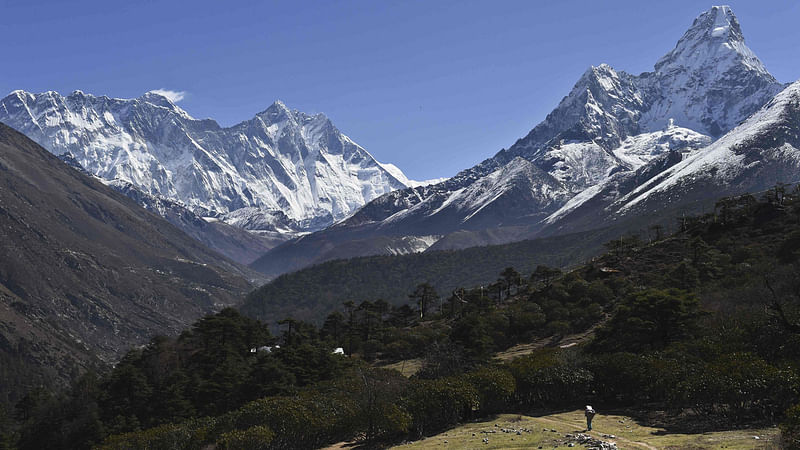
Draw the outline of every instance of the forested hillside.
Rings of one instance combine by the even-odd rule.
[[[132,346],[145,343],[155,334],[175,334],[203,315],[237,303],[252,287],[249,279],[258,275],[223,257],[192,239],[163,219],[143,209],[128,198],[93,178],[70,167],[28,138],[0,123],[0,303],[0,403],[15,403],[27,389],[37,386],[65,387],[81,373],[90,368],[111,363]]]
[[[177,339],[157,338],[143,349],[132,352],[110,373],[86,377],[66,393],[30,392],[5,422],[4,434],[22,448],[204,448],[312,448],[351,438],[376,447],[436,433],[462,422],[500,412],[553,411],[587,404],[631,412],[641,421],[671,430],[697,432],[782,423],[784,446],[794,449],[800,441],[800,399],[800,191],[779,186],[760,197],[745,196],[720,200],[712,213],[678,220],[679,232],[648,242],[632,238],[609,241],[605,254],[568,272],[539,265],[528,278],[509,267],[499,272],[491,288],[458,289],[443,295],[427,284],[417,285],[404,306],[376,300],[344,304],[319,327],[293,319],[282,320],[280,335],[273,338],[265,325],[230,310],[202,319]],[[508,362],[491,359],[494,353],[514,344],[550,336],[554,344]],[[422,370],[409,379],[392,370],[375,368],[383,362],[413,357],[422,359]],[[582,345],[558,348],[559,336],[597,326],[594,338]]]
[[[605,229],[501,245],[476,247],[459,250],[435,251],[394,256],[383,255],[331,261],[279,277],[251,293],[239,308],[243,313],[271,324],[287,316],[320,324],[327,314],[341,307],[343,302],[383,299],[393,305],[400,305],[408,301],[408,294],[420,283],[430,283],[441,295],[449,295],[455,288],[488,286],[496,281],[500,272],[509,265],[527,276],[539,265],[565,267],[587,259],[601,252],[603,243],[615,235],[619,230]]]

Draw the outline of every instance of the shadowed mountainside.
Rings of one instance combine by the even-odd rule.
[[[61,382],[100,361],[111,362],[130,347],[144,342],[155,334],[175,334],[202,315],[237,302],[252,286],[248,279],[256,278],[251,271],[214,253],[154,214],[146,211],[123,195],[70,167],[23,135],[0,123],[0,303],[0,401],[8,401],[33,386]]]

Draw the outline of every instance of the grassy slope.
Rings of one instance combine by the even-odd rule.
[[[540,348],[557,346],[562,348],[566,348],[583,343],[588,339],[593,336],[595,330],[601,324],[597,324],[590,329],[578,334],[567,335],[562,338],[544,337],[528,343],[522,343],[509,348],[494,355],[495,358],[501,361],[510,361],[518,357],[529,354]],[[417,373],[423,366],[423,358],[413,358],[399,361],[388,364],[378,364],[379,367],[396,370],[406,377],[410,377]]]
[[[472,449],[515,448],[568,448],[569,440],[564,435],[584,432],[585,422],[582,410],[536,417],[504,414],[483,422],[469,423],[423,440],[394,447],[421,449],[446,448]],[[593,437],[617,444],[619,449],[766,449],[779,448],[779,432],[777,428],[736,430],[693,434],[670,433],[663,429],[651,427],[637,422],[628,416],[598,414],[593,421],[594,430],[589,433]],[[500,432],[502,428],[531,430],[521,434]],[[607,438],[602,435],[614,435],[616,438]],[[485,437],[489,439],[488,443],[482,442]],[[584,448],[578,444],[573,448]]]

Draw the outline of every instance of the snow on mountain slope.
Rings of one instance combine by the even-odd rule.
[[[677,127],[670,123],[666,129],[659,131],[632,136],[623,141],[613,152],[616,157],[631,167],[630,171],[618,172],[607,177],[596,184],[582,191],[570,199],[560,208],[545,219],[545,223],[552,224],[592,200],[599,195],[606,199],[616,198],[620,191],[620,184],[627,184],[632,179],[641,178],[641,172],[646,172],[653,169],[647,165],[658,167],[663,164],[663,157],[673,151],[680,159],[696,153],[700,149],[710,144],[713,139],[709,137],[685,128]]]
[[[746,45],[738,22],[729,7],[713,7],[698,17],[672,50],[658,61],[654,71],[635,76],[616,70],[605,64],[588,69],[554,110],[526,136],[506,150],[442,183],[423,189],[395,191],[367,206],[348,220],[355,224],[388,220],[397,223],[399,217],[410,217],[411,209],[420,209],[419,203],[437,203],[477,183],[484,186],[492,181],[491,174],[518,158],[528,160],[560,183],[562,187],[551,191],[553,202],[566,201],[585,190],[596,186],[616,173],[634,171],[668,150],[693,150],[707,145],[718,135],[729,130],[773,97],[782,87]],[[474,202],[487,201],[489,197],[473,196]],[[477,203],[464,211],[481,208]],[[591,196],[586,192],[578,200]]]
[[[299,254],[311,253],[299,248],[310,244],[334,246],[365,235],[398,236],[430,233],[445,234],[462,230],[473,230],[526,225],[528,234],[552,225],[561,218],[597,205],[605,205],[631,193],[638,185],[658,178],[658,174],[730,130],[760,108],[783,88],[746,45],[738,22],[729,7],[713,7],[698,16],[673,49],[656,63],[653,72],[632,75],[603,64],[589,68],[550,114],[524,137],[477,165],[441,183],[395,191],[377,198],[334,227],[298,241],[282,245],[279,252],[266,254],[262,260],[276,255],[291,256],[295,245]],[[512,173],[526,173],[530,175],[513,177]]]
[[[624,72],[618,72],[605,64],[586,70],[570,92],[549,115],[528,134],[507,150],[499,152],[494,158],[501,165],[518,156],[530,160],[551,175],[564,183],[568,193],[574,194],[594,184],[616,170],[629,168],[611,152],[625,139],[639,133],[638,121],[645,106],[644,97],[636,83],[636,78]]]
[[[313,229],[318,229],[347,216],[370,200],[393,190],[406,187],[406,177],[395,167],[388,171],[365,150],[335,128],[329,119],[322,114],[310,115],[290,110],[279,101],[249,120],[229,128],[222,128],[212,120],[196,120],[165,97],[152,92],[135,99],[118,99],[93,96],[77,91],[65,97],[53,92],[38,94],[16,91],[0,101],[0,120],[21,131],[55,154],[71,153],[86,170],[106,180],[117,179],[131,183],[146,193],[182,203],[198,214],[218,216],[243,208],[255,208],[274,215],[280,213]]]
[[[450,217],[460,222],[458,226],[467,228],[480,227],[480,223],[502,220],[508,212],[504,206],[498,209],[497,205],[501,205],[510,200],[519,204],[515,214],[525,211],[534,214],[552,207],[554,201],[563,190],[561,183],[528,161],[518,157],[511,163],[499,168],[493,172],[464,188],[438,195],[427,196],[424,200],[406,209],[401,210],[380,222],[380,228],[391,228],[394,224],[409,220],[429,224],[433,231],[439,230],[435,224],[440,217]],[[447,221],[441,225],[447,231],[452,231],[452,225]]]
[[[730,7],[726,6],[715,6],[696,18],[693,24],[678,42],[675,48],[656,63],[654,73],[641,75],[642,85],[650,92],[651,106],[642,119],[643,128],[650,131],[663,128],[669,119],[673,119],[677,125],[716,137],[722,135],[758,109],[782,89],[782,85],[776,81],[753,52],[746,46],[740,26]]]
[[[674,192],[685,192],[700,185],[715,184],[723,191],[726,186],[747,184],[768,186],[780,182],[788,183],[800,181],[800,109],[800,80],[788,86],[760,110],[743,123],[706,148],[667,170],[649,182],[641,185],[617,202],[618,213],[625,214],[636,208],[641,203],[653,203],[664,199]],[[768,167],[767,173],[780,173],[784,178],[767,178],[759,180],[748,180],[756,173],[764,173]]]
[[[688,153],[706,146],[712,142],[712,138],[687,128],[679,127],[669,123],[666,129],[632,136],[623,141],[619,147],[612,151],[615,156],[635,170],[651,161],[656,157],[670,151],[680,151],[684,153]]]
[[[466,223],[491,206],[504,196],[510,193],[516,197],[514,201],[522,200],[520,207],[524,210],[534,214],[538,211],[545,211],[559,200],[563,187],[557,178],[549,177],[533,164],[522,158],[516,158],[515,160],[455,194],[449,203],[465,214],[462,223]],[[501,211],[495,211],[496,217],[502,216]],[[439,213],[435,211],[431,214]]]
[[[300,230],[304,229],[309,227],[290,218],[280,211],[267,211],[253,207],[245,207],[220,216],[220,219],[227,223],[246,230],[257,231],[270,231],[288,234],[299,234]]]
[[[800,85],[800,81],[790,85],[766,105],[741,124],[709,146],[686,153],[674,150],[657,157],[634,172],[618,174],[574,197],[555,213],[549,216],[542,234],[547,235],[585,230],[630,219],[645,218],[641,223],[647,223],[647,218],[656,221],[670,217],[659,217],[662,211],[679,209],[692,211],[726,196],[766,190],[778,183],[800,183]]]
[[[423,252],[438,241],[441,237],[441,235],[430,235],[426,236],[404,236],[398,241],[385,246],[386,254],[399,255]]]
[[[402,171],[398,167],[393,164],[389,163],[379,163],[382,168],[384,169],[401,182],[408,187],[417,187],[440,183],[446,180],[448,178],[440,178],[418,181],[408,179]]]

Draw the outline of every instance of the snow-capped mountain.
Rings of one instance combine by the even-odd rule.
[[[767,70],[745,43],[738,21],[728,6],[715,6],[697,17],[672,50],[657,61],[652,72],[632,75],[603,64],[588,69],[579,79],[570,92],[545,119],[511,147],[439,184],[394,191],[372,201],[348,219],[327,230],[281,245],[252,265],[268,274],[281,263],[266,261],[277,255],[292,255],[291,247],[320,246],[323,241],[331,247],[359,236],[400,236],[430,234],[444,235],[461,230],[512,229],[521,227],[525,231],[496,233],[508,239],[520,236],[530,237],[544,227],[553,228],[559,219],[601,193],[619,195],[618,190],[629,191],[712,143],[758,110],[784,88]]]
[[[70,153],[83,168],[102,179],[129,182],[145,193],[181,203],[199,215],[221,217],[243,208],[247,212],[278,217],[311,229],[318,229],[345,217],[376,197],[411,184],[398,168],[380,164],[368,152],[339,131],[324,114],[309,115],[289,108],[279,101],[251,119],[229,128],[222,128],[214,120],[196,120],[164,96],[151,92],[135,99],[99,97],[76,91],[66,97],[54,92],[35,94],[16,90],[0,102],[0,120],[25,134],[55,154]]]
[[[759,111],[709,146],[676,164],[619,199],[613,206],[619,216],[647,212],[658,205],[665,206],[688,199],[709,198],[709,186],[714,188],[710,191],[715,196],[765,190],[779,183],[800,183],[800,80],[788,86]]]
[[[620,174],[574,197],[555,213],[546,219],[547,226],[542,230],[542,234],[555,234],[587,230],[599,226],[644,217],[657,218],[664,211],[674,211],[678,208],[690,212],[726,196],[765,191],[780,183],[792,184],[800,182],[800,80],[790,85],[744,122],[710,145],[683,158],[674,151],[632,173]]]
[[[481,179],[484,184],[502,167],[520,162],[521,158],[532,163],[558,182],[559,187],[549,190],[554,204],[558,204],[620,171],[631,171],[668,149],[662,145],[651,145],[668,139],[670,148],[682,148],[686,151],[701,148],[748,117],[783,88],[766,70],[763,65],[745,44],[739,24],[728,6],[718,6],[700,15],[671,52],[659,59],[654,71],[633,76],[604,64],[588,69],[580,78],[571,91],[548,116],[527,135],[508,149],[443,183],[423,189],[396,191],[376,201],[397,206],[387,210],[384,218],[373,216],[368,220],[384,220],[431,198],[441,198],[424,211],[426,218],[441,213],[440,204],[453,203],[463,196],[462,190]],[[481,202],[496,202],[501,196],[472,197],[478,202],[464,205],[465,214],[451,228],[470,228],[470,211],[488,207]]]
[[[734,127],[757,110],[780,90],[780,85],[751,50],[746,46],[740,26],[730,7],[726,6],[715,6],[697,18],[672,51],[661,58],[655,65],[653,74],[641,76],[641,83],[648,93],[649,109],[640,120],[645,130],[662,129],[667,119],[674,119],[677,124],[717,138]]]
[[[98,179],[107,186],[123,194],[147,210],[159,215],[191,237],[223,255],[240,264],[249,264],[273,247],[291,238],[304,234],[297,228],[285,229],[285,223],[293,224],[293,222],[284,216],[278,216],[280,220],[274,220],[269,223],[259,222],[259,228],[248,228],[232,221],[228,223],[211,217],[201,217],[190,210],[180,202],[166,199],[160,196],[148,194],[129,182],[118,179],[112,180],[103,180],[85,170],[71,153],[63,153],[57,157],[66,164],[84,174]],[[254,208],[243,208],[232,213],[244,212],[244,215],[256,215],[251,211],[244,211]],[[254,229],[258,231],[251,232],[247,229]]]

